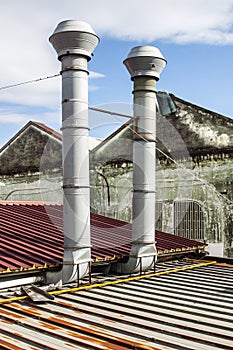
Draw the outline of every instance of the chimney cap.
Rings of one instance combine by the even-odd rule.
[[[127,57],[123,62],[131,75],[131,79],[132,79],[138,76],[148,76],[155,77],[159,81],[160,75],[167,62],[163,56],[159,49],[153,46],[137,46],[132,48]]]
[[[93,52],[99,41],[98,37],[95,33],[92,27],[87,23],[83,21],[71,20],[66,20],[59,23],[53,33],[50,37],[49,40],[58,54],[58,58],[61,59],[62,56],[66,55],[77,54],[86,56],[89,60]]]

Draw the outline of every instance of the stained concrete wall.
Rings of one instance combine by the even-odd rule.
[[[176,107],[167,115],[157,115],[156,133],[157,137],[157,157],[158,162],[156,172],[156,200],[162,203],[162,230],[174,233],[174,203],[178,201],[194,201],[199,204],[202,210],[204,219],[204,239],[213,244],[223,243],[225,256],[233,256],[233,123],[232,119],[185,101],[170,94],[165,100],[172,99]],[[92,179],[93,187],[92,191],[95,210],[120,219],[131,220],[131,204],[132,194],[130,190],[132,183],[132,149],[133,131],[132,126],[126,124],[102,143],[91,155],[92,162],[105,173],[110,185],[111,203],[110,208],[106,208],[106,189],[100,179]],[[119,186],[118,182],[123,183],[126,178],[128,182],[125,189]]]
[[[206,156],[197,164],[191,160],[188,162],[180,162],[179,166],[175,166],[170,163],[166,164],[161,164],[157,166],[156,183],[156,200],[162,203],[163,207],[162,222],[162,230],[166,232],[174,233],[174,202],[181,201],[194,201],[199,204],[203,212],[204,218],[204,241],[218,244],[223,242],[224,248],[224,256],[233,257],[233,207],[232,203],[233,195],[233,182],[231,176],[233,172],[233,160],[223,156],[219,159],[215,159],[211,156]],[[107,198],[107,188],[105,183],[101,177],[97,174],[91,178],[92,190],[92,210],[98,213],[110,216],[127,221],[131,221],[132,216],[132,163],[123,163],[123,167],[109,164],[101,168],[105,175],[108,181],[110,190],[110,207],[108,207]]]
[[[189,103],[171,95],[177,110],[168,116],[160,116],[157,120],[157,148],[168,154],[175,159],[176,164],[159,151],[157,152],[156,189],[157,187],[156,200],[162,202],[163,208],[161,229],[168,232],[174,233],[174,202],[179,201],[194,201],[200,204],[204,217],[204,239],[213,244],[223,243],[225,256],[233,257],[233,120]],[[131,126],[128,124],[123,126],[98,146],[91,153],[91,168],[103,171],[109,184],[110,192],[110,206],[108,206],[107,188],[104,179],[95,171],[90,175],[91,181],[91,207],[92,211],[127,221],[131,221],[132,207],[132,149],[133,131]],[[61,183],[61,174],[56,173],[52,170],[49,175],[39,173],[15,174],[15,176],[3,175],[0,179],[4,186],[0,186],[0,199],[18,200],[61,201],[62,196]],[[31,160],[35,156],[33,147],[26,158],[26,152],[22,150],[23,156],[19,155],[17,161],[22,163],[22,159],[27,158]],[[25,144],[30,146],[30,142]]]

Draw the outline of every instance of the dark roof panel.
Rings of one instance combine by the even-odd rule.
[[[63,256],[63,235],[62,231],[63,223],[62,217],[63,213],[61,205],[52,203],[26,202],[6,202],[2,201],[0,204],[0,233],[1,237],[0,250],[0,272],[15,271],[26,269],[51,266],[55,264],[61,264]],[[92,261],[102,261],[110,259],[120,258],[129,255],[131,243],[132,225],[129,223],[96,214],[91,214],[91,229]],[[195,250],[199,247],[204,247],[203,243],[162,232],[156,231],[155,237],[159,254],[167,253],[177,251]]]

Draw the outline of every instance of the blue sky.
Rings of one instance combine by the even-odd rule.
[[[130,111],[132,100],[132,83],[123,62],[131,48],[138,45],[153,45],[159,48],[168,62],[157,85],[158,90],[166,90],[183,99],[229,117],[233,117],[232,93],[233,89],[233,72],[232,68],[233,56],[233,0],[143,0],[114,1],[104,0],[97,1],[91,0],[82,1],[78,0],[10,0],[0,3],[0,40],[1,46],[0,65],[1,69],[0,87],[56,74],[61,69],[55,52],[48,39],[59,22],[65,19],[74,19],[88,21],[101,39],[88,66],[91,72],[89,83],[89,105],[126,113]],[[60,91],[61,87],[61,78],[57,77],[39,82],[0,91],[0,147],[31,119],[42,122],[58,130],[61,125]],[[90,121],[91,133],[100,137],[104,136],[103,130],[110,131],[124,121],[118,118],[91,113]]]

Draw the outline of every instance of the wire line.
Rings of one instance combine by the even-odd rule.
[[[171,157],[157,147],[156,148],[157,150],[168,159],[178,166],[180,168],[184,170],[202,183],[216,192],[219,196],[223,198],[228,202],[232,204],[233,202],[233,201],[227,198],[217,191],[214,185],[208,183],[203,179],[200,178],[185,167],[184,166],[180,164]],[[136,119],[134,116],[126,114],[120,113],[94,107],[88,107],[88,109],[97,112],[108,114],[112,116],[129,118],[130,120],[126,123],[126,127],[128,128],[135,134],[140,138],[146,142],[149,142],[143,136],[135,131],[130,125],[131,122],[135,119]],[[10,85],[8,85],[0,87],[0,90],[3,90],[15,87],[32,83],[36,83],[45,80],[53,78],[60,76],[60,73],[58,73],[53,75],[39,78],[23,82]],[[122,123],[122,122],[119,118],[118,120]]]
[[[19,86],[28,84],[33,83],[39,82],[44,80],[49,79],[60,76],[60,73],[56,73],[58,74],[50,75],[52,76],[43,77],[27,81],[23,82],[10,85],[8,85],[0,87],[0,90],[3,90]]]

